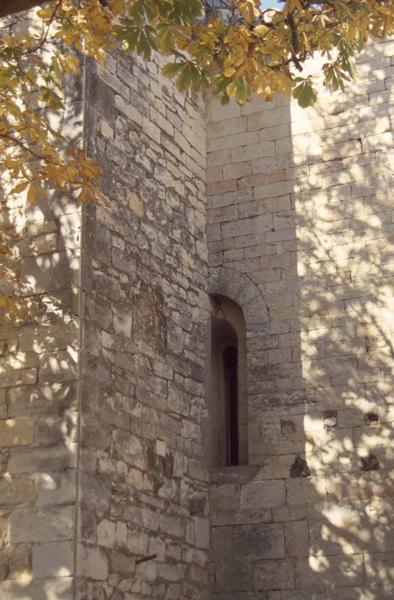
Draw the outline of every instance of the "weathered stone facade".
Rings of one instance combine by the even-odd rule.
[[[10,207],[9,218],[27,223],[27,237],[21,248],[20,273],[32,296],[41,299],[47,310],[24,323],[2,329],[0,446],[3,479],[0,484],[1,526],[1,599],[70,600],[205,598],[208,590],[208,474],[204,466],[199,421],[205,409],[203,378],[208,301],[206,296],[205,107],[201,98],[181,95],[170,82],[160,76],[160,59],[148,63],[118,54],[109,57],[105,68],[89,63],[84,73],[85,98],[73,106],[79,117],[74,133],[85,140],[89,152],[104,166],[103,186],[109,205],[79,209],[72,201],[54,204],[53,214],[46,208]]]
[[[81,208],[69,199],[58,197],[40,205],[25,206],[22,201],[10,203],[2,199],[1,223],[14,227],[20,239],[18,269],[30,306],[28,315],[0,326],[0,471],[0,596],[1,600],[20,599],[73,598],[74,551],[75,547],[78,455],[80,357],[80,313],[81,307],[80,260]],[[80,82],[75,82],[68,92],[63,124],[78,143],[82,138],[83,109],[80,97]]]
[[[143,600],[393,600],[392,458],[393,286],[392,142],[394,45],[391,41],[367,48],[360,60],[358,80],[343,94],[330,95],[324,90],[316,107],[304,111],[281,97],[266,105],[255,99],[243,108],[181,94],[160,73],[160,57],[149,63],[114,52],[104,68],[89,62],[68,103],[65,124],[104,168],[103,189],[109,204],[80,208],[67,198],[28,208],[21,203],[7,206],[7,219],[26,228],[19,265],[27,293],[41,308],[24,321],[1,328],[0,343],[0,600]],[[246,387],[248,422],[248,465],[207,469],[207,439],[211,428],[207,404],[209,360],[209,294],[227,296],[243,310],[246,334]]]
[[[207,312],[206,292],[205,193],[205,123],[203,101],[181,94],[160,75],[160,62],[133,61],[120,53],[108,60],[105,70],[94,65],[87,70],[87,120],[88,150],[104,167],[104,191],[109,201],[108,206],[85,211],[82,272],[84,302],[80,447],[81,454],[79,542],[77,598],[164,599],[203,598],[208,586],[208,475],[202,464],[203,453],[199,423],[204,407],[203,374]]]
[[[305,111],[282,97],[263,105],[256,100],[242,108],[232,104],[225,108],[211,102],[208,123],[208,236],[212,286],[237,301],[244,310],[248,340],[249,466],[218,469],[212,473],[211,503],[213,591],[214,600],[388,600],[394,598],[393,494],[392,424],[393,420],[393,283],[393,104],[394,43],[390,41],[368,48],[360,58],[358,80],[343,94],[329,94],[323,90],[316,106]]]

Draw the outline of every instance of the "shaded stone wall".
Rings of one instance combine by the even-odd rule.
[[[8,321],[3,310],[0,323],[0,594],[2,600],[45,600],[52,598],[67,600],[72,598],[74,559],[77,447],[80,314],[80,251],[81,209],[71,199],[51,197],[48,201],[27,206],[22,200],[1,199],[1,225],[10,227],[17,236],[15,269],[21,279],[26,297],[26,310],[17,318],[14,314]],[[67,128],[76,143],[82,140],[82,107],[79,94],[81,83],[73,81],[73,87],[67,90],[66,110],[60,116],[63,129]]]
[[[206,292],[205,121],[203,100],[178,93],[170,81],[160,78],[160,59],[131,61],[120,53],[108,58],[106,67],[87,64],[84,84],[75,84],[64,122],[78,143],[87,143],[89,155],[96,157],[104,167],[103,188],[109,204],[81,208],[65,198],[33,207],[4,202],[3,215],[22,230],[18,268],[31,301],[40,300],[40,309],[21,322],[2,325],[0,337],[0,468],[0,600],[69,600],[204,599],[208,591],[208,476],[203,465],[200,421],[205,412],[203,373],[206,348],[207,297]]]
[[[208,157],[209,254],[214,292],[227,295],[244,308],[248,339],[249,466],[213,470],[211,500],[213,596],[216,600],[388,599],[393,597],[394,539],[390,516],[393,507],[392,456],[393,291],[392,280],[393,223],[392,196],[393,137],[392,133],[394,44],[390,41],[367,48],[360,59],[358,80],[343,93],[331,94],[324,90],[316,106],[305,111],[281,97],[266,105],[254,100],[243,108],[231,104],[224,108],[212,102],[209,108]],[[243,298],[238,290],[243,280]]]
[[[106,67],[89,66],[87,78],[88,101],[87,128],[88,150],[104,167],[104,191],[110,203],[86,211],[84,225],[82,283],[84,289],[81,446],[80,469],[80,505],[77,598],[102,599],[203,599],[208,589],[208,476],[202,464],[200,420],[205,410],[203,376],[207,312],[206,288],[205,189],[205,126],[203,102],[177,92],[172,83],[160,75],[161,61],[131,60],[120,53],[109,57]]]

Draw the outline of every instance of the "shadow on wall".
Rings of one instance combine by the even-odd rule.
[[[309,523],[310,559],[299,571],[300,587],[308,587],[317,599],[322,592],[328,598],[392,599],[394,591],[394,534],[390,517],[393,507],[393,455],[392,450],[393,390],[393,237],[392,186],[393,136],[389,117],[393,99],[391,89],[389,43],[367,50],[359,66],[360,78],[349,94],[327,98],[317,109],[308,111],[310,131],[316,128],[318,134],[293,136],[293,156],[296,164],[302,166],[308,162],[308,173],[297,181],[294,193],[297,218],[298,268],[301,283],[299,312],[303,377],[308,395],[319,415],[307,415],[303,422],[308,444],[314,457],[311,475],[315,481],[316,497],[321,503],[310,512]]]
[[[368,48],[360,62],[358,82],[345,93],[322,97],[316,108],[305,111],[291,106],[291,137],[286,137],[284,114],[275,127],[283,129],[282,139],[275,138],[274,161],[265,156],[250,159],[257,152],[269,151],[270,135],[274,136],[276,108],[250,114],[245,106],[238,121],[246,118],[250,125],[248,145],[219,156],[213,139],[211,164],[221,171],[211,186],[211,264],[244,272],[262,290],[270,319],[248,330],[249,466],[214,471],[211,501],[212,519],[213,597],[217,600],[334,600],[392,600],[394,593],[394,534],[390,520],[393,507],[393,460],[392,445],[393,397],[393,235],[392,188],[393,138],[391,127],[392,100],[390,66],[391,42]],[[225,161],[231,159],[233,180],[226,180]],[[252,141],[254,129],[259,129],[258,144]],[[286,198],[292,202],[285,211],[282,207]],[[218,180],[222,189],[212,193]]]
[[[7,224],[19,234],[17,268],[30,311],[19,320],[12,318],[1,323],[0,348],[0,594],[1,600],[71,600],[74,569],[78,409],[77,394],[80,325],[79,310],[81,208],[68,198],[53,196],[50,201],[29,205],[21,201],[13,202],[3,199],[2,214]],[[76,142],[80,142],[82,123],[81,106],[77,84],[72,82],[73,93],[58,126],[73,135]]]
[[[305,470],[305,436],[288,416],[297,415],[295,420],[299,426],[306,411],[300,359],[299,324],[296,313],[296,303],[299,297],[299,283],[296,260],[296,215],[291,201],[294,173],[290,161],[290,108],[285,98],[266,105],[255,99],[241,110],[234,106],[235,114],[223,114],[222,109],[213,112],[210,127],[209,156],[209,243],[211,272],[210,293],[223,294],[237,302],[244,312],[246,326],[249,465],[212,470],[211,510],[212,540],[212,597],[216,600],[254,600],[277,590],[295,590],[295,557],[299,555],[299,546],[292,548],[291,541],[303,534],[304,523],[284,524],[290,510],[286,501],[303,503],[303,491],[298,483]],[[290,479],[291,470],[296,478]]]

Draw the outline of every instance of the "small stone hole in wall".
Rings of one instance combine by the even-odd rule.
[[[328,410],[323,412],[323,419],[324,427],[326,430],[335,428],[337,425],[337,411],[335,410]]]
[[[206,504],[206,498],[204,497],[195,496],[190,499],[189,509],[191,515],[201,515],[205,514]]]
[[[149,468],[149,477],[152,483],[155,494],[164,484],[166,479],[172,479],[174,471],[174,457],[169,451],[163,456],[157,453],[157,448],[151,444],[147,450],[147,457]]]
[[[379,462],[377,458],[374,454],[370,453],[367,457],[361,457],[361,470],[368,472],[369,471],[375,471],[379,469]]]
[[[307,477],[310,476],[310,470],[306,460],[300,456],[298,455],[297,455],[290,469],[290,476],[293,478],[303,477]]]
[[[378,427],[380,423],[380,421],[379,417],[376,413],[370,412],[364,416],[364,420],[368,427]]]
[[[284,434],[288,434],[293,433],[296,431],[296,427],[294,422],[290,420],[282,420],[280,421],[281,433]]]
[[[162,459],[163,469],[163,473],[165,477],[171,479],[173,476],[174,464],[174,460],[173,455],[170,453],[163,458]]]

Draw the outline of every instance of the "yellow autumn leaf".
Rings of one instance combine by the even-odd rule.
[[[224,72],[225,77],[231,77],[236,73],[236,69],[232,66],[228,66],[230,67],[225,68],[223,74]]]
[[[303,11],[303,8],[301,0],[287,0],[284,8],[283,11],[286,14],[292,13],[295,10]]]
[[[22,181],[14,187],[11,191],[11,193],[19,193],[25,190],[29,184],[29,182],[27,181]]]
[[[27,199],[29,203],[33,204],[35,203],[37,198],[36,193],[36,184],[33,182],[31,182],[28,189],[27,195]]]

